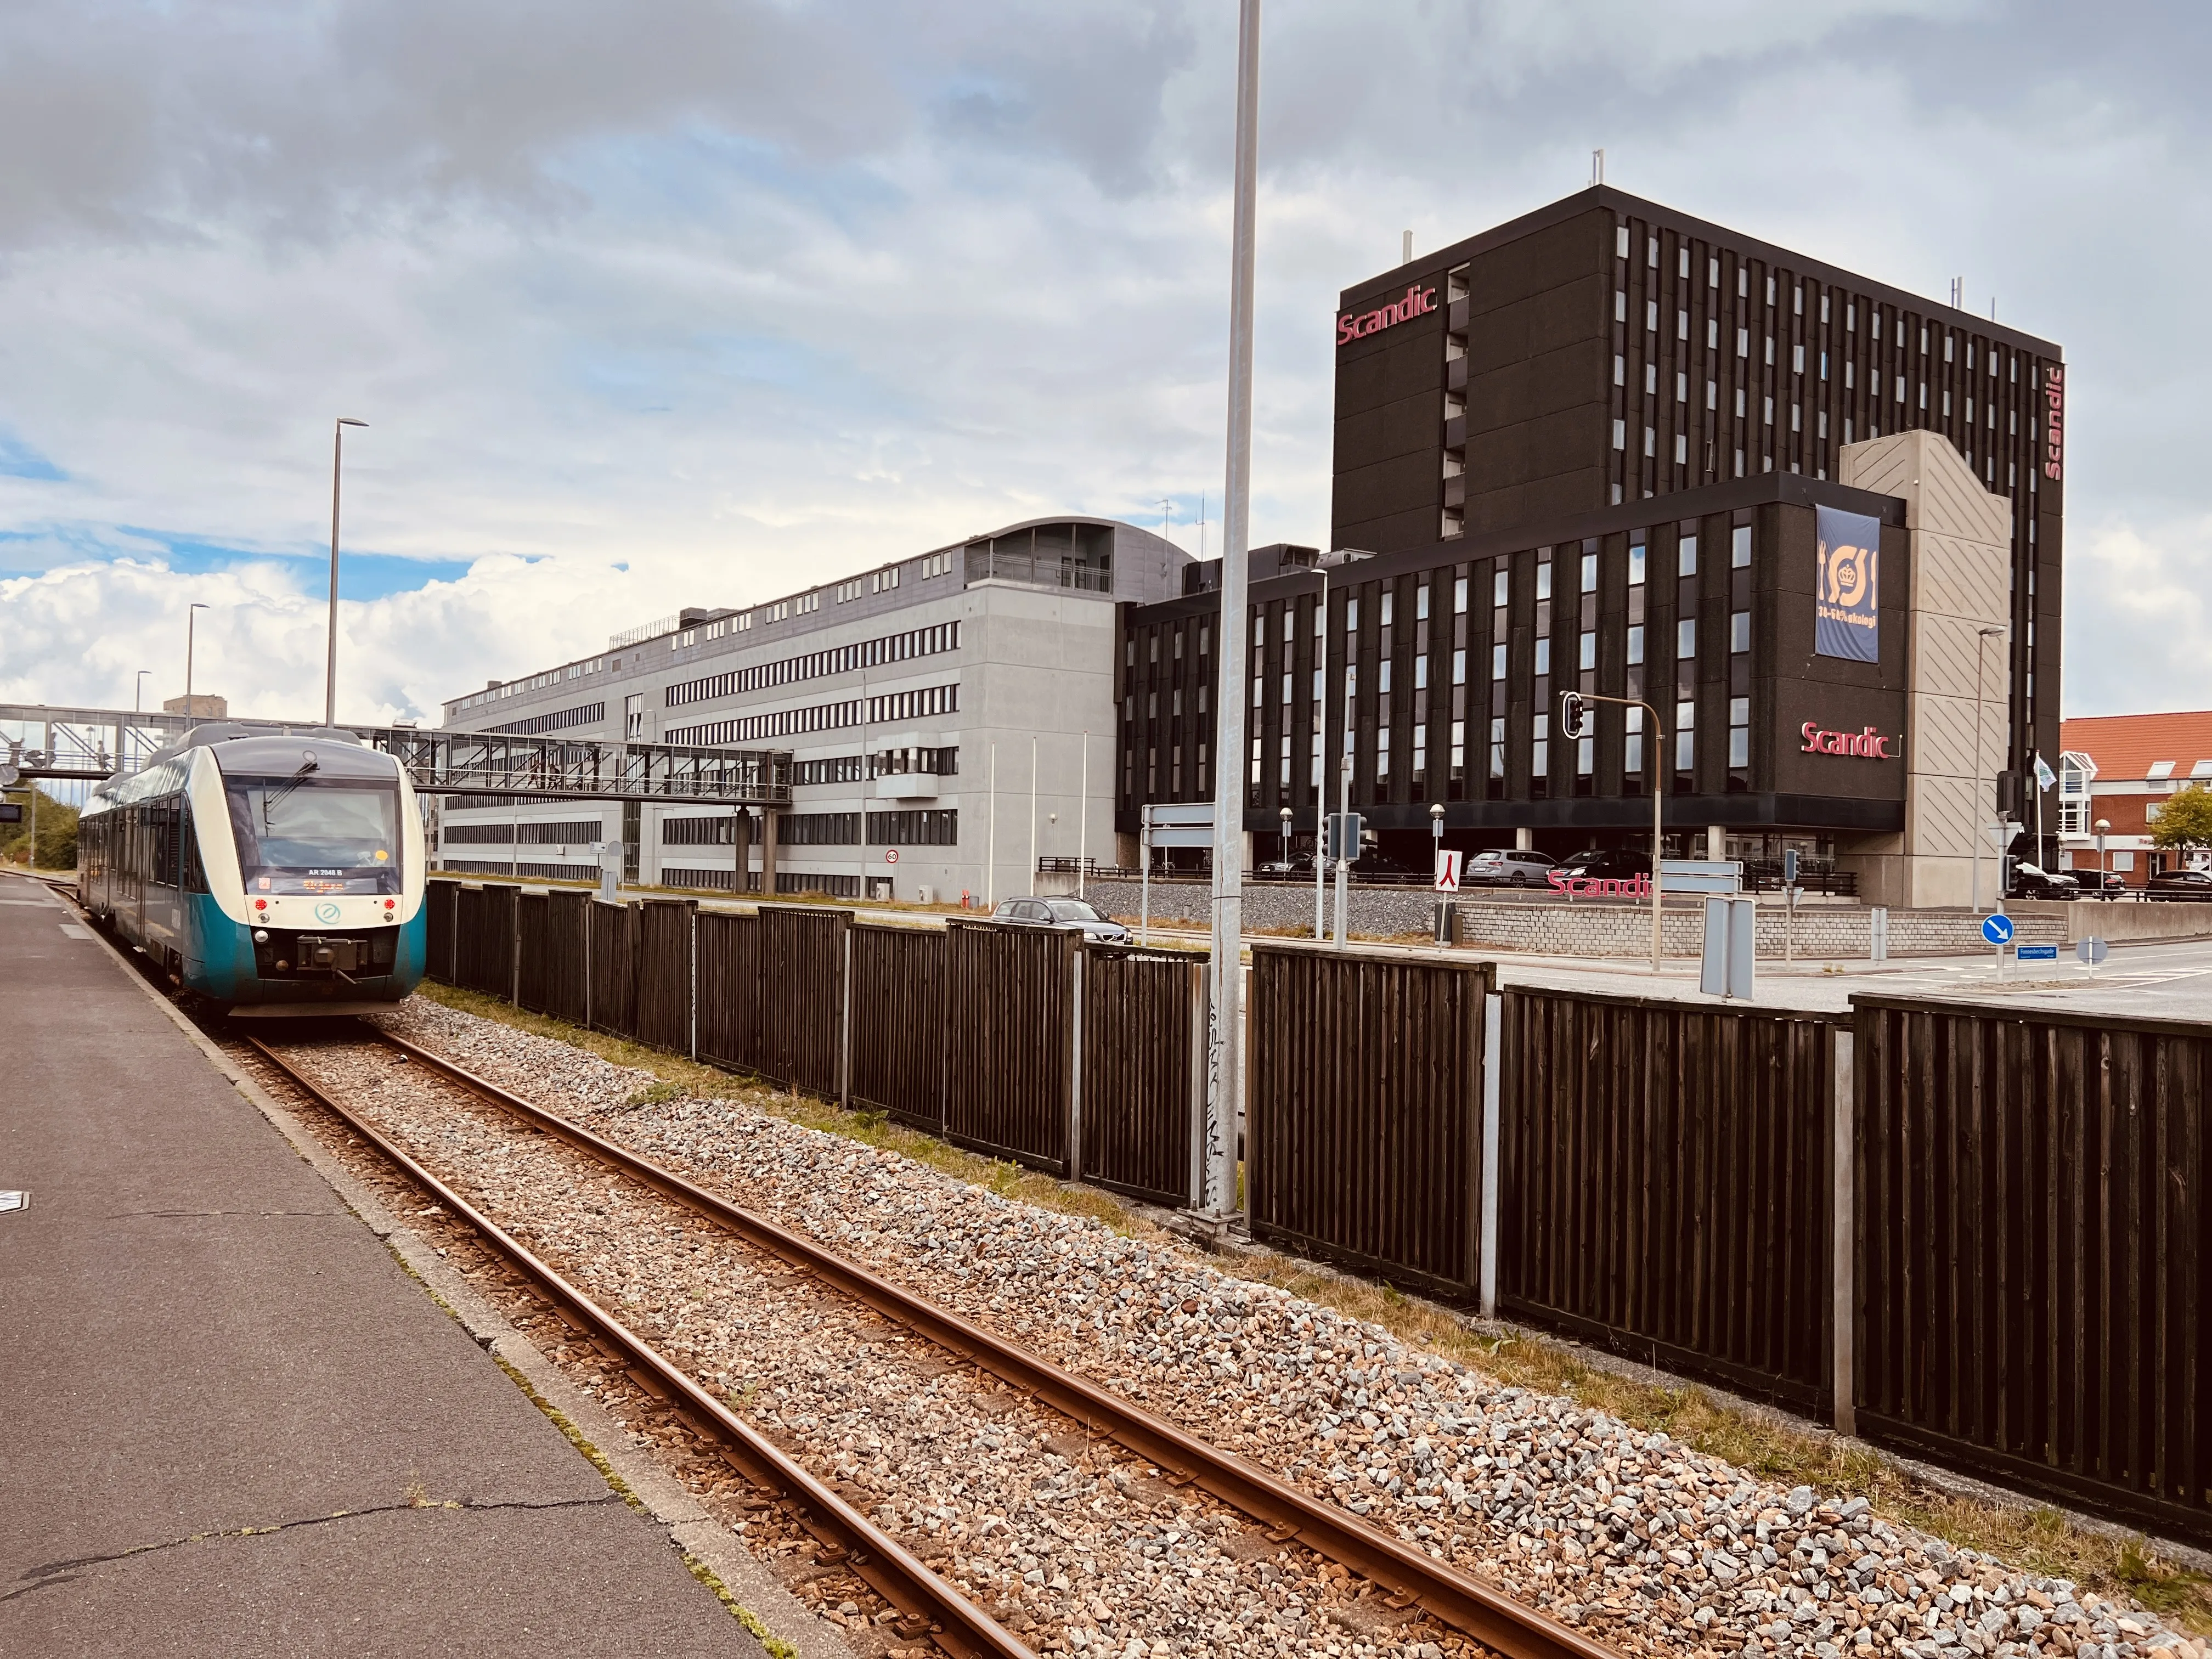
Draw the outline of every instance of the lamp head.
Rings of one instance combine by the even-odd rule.
[[[368,424],[364,421],[351,417],[337,417],[337,425],[343,427],[349,426],[365,428]]]

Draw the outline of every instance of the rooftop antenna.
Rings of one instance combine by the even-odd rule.
[[[1990,304],[1990,317],[1992,323],[1996,319],[1996,298],[1992,295]]]
[[[1950,304],[1953,309],[1963,309],[1963,277],[1955,276],[1951,281]]]
[[[1402,232],[1402,240],[1401,264],[1411,264],[1413,254],[1413,232],[1409,228]]]
[[[1201,492],[1200,513],[1199,521],[1199,558],[1202,562],[1206,557],[1206,494]]]
[[[1605,183],[1604,175],[1606,150],[1602,148],[1597,148],[1592,153],[1591,184],[1594,187],[1601,185]]]

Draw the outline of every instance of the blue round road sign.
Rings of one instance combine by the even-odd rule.
[[[1984,918],[1981,924],[1981,933],[1987,942],[1996,945],[2002,945],[2010,942],[2014,936],[2014,926],[2008,917],[2001,914],[1993,914]]]

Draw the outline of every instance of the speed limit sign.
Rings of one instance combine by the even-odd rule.
[[[897,848],[894,848],[886,850],[884,856],[884,861],[888,864],[896,865],[899,860],[899,852]]]

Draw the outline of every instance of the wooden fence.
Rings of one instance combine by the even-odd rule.
[[[946,984],[946,933],[933,930],[855,924],[850,932],[852,1001],[856,1015],[851,1027],[850,1101],[855,1107],[882,1111],[898,1121],[933,1133],[942,1132],[945,1111],[946,1046],[943,1037],[949,1023]]]
[[[1856,997],[1851,1017],[1582,991],[1496,988],[1489,963],[1266,941],[1254,943],[1247,1042],[1246,1212],[1255,1237],[1450,1298],[1480,1304],[1837,1422],[1904,1451],[2168,1534],[2212,1544],[2212,1028],[1887,996]],[[843,910],[772,905],[735,915],[661,901],[612,907],[582,894],[499,897],[435,881],[429,895],[430,969],[570,1018],[894,1116],[979,1150],[1166,1205],[1187,1205],[1199,1165],[1206,1061],[1205,958],[1082,944],[1074,934],[956,923],[942,932],[854,925]]]
[[[1092,945],[1082,957],[1083,1047],[1079,1098],[1081,1180],[1162,1205],[1180,1207],[1193,1205],[1206,1068],[1206,957]]]
[[[2145,1526],[2212,1545],[2212,1028],[2190,1024],[1872,996],[1856,998],[1856,1425],[1869,1439]]]
[[[1378,951],[1254,942],[1250,1030],[1245,1201],[1254,1236],[1449,1296],[1470,1297],[1477,1288],[1485,998],[1494,981],[1492,964]]]
[[[955,921],[945,933],[948,1010],[946,1074],[957,1084],[945,1091],[942,1133],[956,1143],[1064,1176],[1070,1174],[1076,1079],[1073,1063],[1074,991],[1080,935],[1073,930],[1012,929]]]
[[[1598,994],[1512,988],[1502,994],[1498,1309],[1618,1352],[1808,1412],[1826,1412],[1832,1399],[1830,1248],[1835,1017]]]

